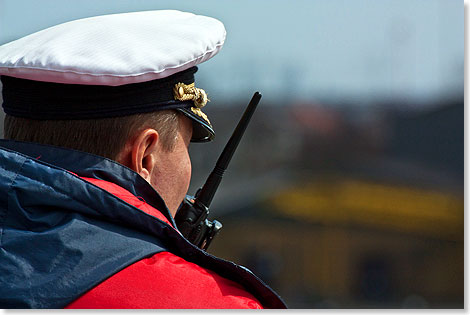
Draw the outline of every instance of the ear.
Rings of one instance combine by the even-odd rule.
[[[154,154],[158,147],[159,135],[157,131],[153,129],[149,128],[142,131],[138,134],[134,141],[131,145],[130,152],[130,168],[132,169],[140,175],[146,180],[150,183],[150,176],[155,165],[155,159]]]

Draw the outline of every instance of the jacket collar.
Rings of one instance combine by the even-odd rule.
[[[41,161],[74,173],[80,176],[100,179],[114,183],[124,188],[136,196],[141,196],[148,204],[157,209],[170,221],[174,228],[176,226],[175,222],[163,200],[153,187],[138,174],[132,170],[112,160],[99,156],[76,150],[53,146],[19,141],[0,139],[0,146],[9,150],[15,151]]]

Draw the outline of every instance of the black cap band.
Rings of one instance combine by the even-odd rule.
[[[165,78],[139,83],[116,86],[86,85],[65,84],[35,81],[5,76],[0,76],[3,86],[3,106],[5,113],[13,116],[38,120],[60,120],[106,118],[130,115],[168,109],[189,108],[194,105],[192,101],[179,101],[174,99],[173,88],[179,82],[190,84],[194,82],[194,74],[197,70],[196,66],[180,72]]]

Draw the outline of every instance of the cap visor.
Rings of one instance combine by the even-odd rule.
[[[176,109],[192,120],[193,127],[193,131],[192,135],[191,142],[207,142],[212,141],[215,137],[215,133],[211,125],[201,117],[192,112],[190,108],[178,108]]]

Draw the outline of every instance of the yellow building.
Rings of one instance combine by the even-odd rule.
[[[282,295],[290,306],[301,308],[330,307],[418,308],[422,307],[453,308],[462,308],[464,299],[463,198],[459,193],[385,183],[353,178],[327,176],[270,194],[259,203],[247,206],[223,218],[224,228],[210,250],[218,255],[245,264]]]

